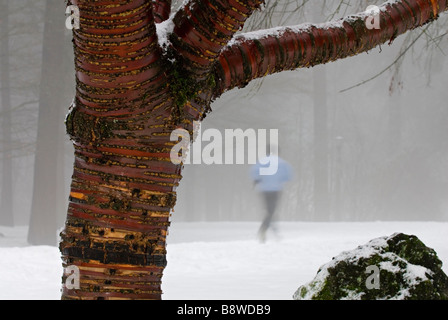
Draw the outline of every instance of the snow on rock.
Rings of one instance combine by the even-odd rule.
[[[439,299],[448,300],[448,277],[442,270],[442,264],[434,250],[425,246],[416,236],[399,233],[395,233],[388,237],[377,238],[353,250],[343,252],[321,267],[313,280],[309,283],[299,287],[293,296],[295,300],[373,300],[377,299],[400,300],[425,299]]]

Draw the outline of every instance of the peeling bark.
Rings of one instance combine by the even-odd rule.
[[[153,0],[153,9],[154,19],[156,23],[159,23],[164,21],[168,19],[171,12],[171,5],[172,1],[170,0]]]
[[[177,56],[182,59],[184,66],[200,80],[206,79],[211,67],[218,57],[221,50],[231,39],[236,32],[242,28],[246,19],[265,1],[259,0],[229,0],[225,1],[221,0],[205,0],[201,1],[191,1],[177,12],[173,20],[175,25],[173,33],[170,39]]]

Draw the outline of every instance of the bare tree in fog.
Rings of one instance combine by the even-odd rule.
[[[23,223],[21,217],[23,199],[18,206],[13,205],[25,197],[22,188],[26,182],[20,181],[27,172],[25,163],[27,158],[32,154],[34,148],[33,125],[34,119],[32,108],[36,101],[34,94],[36,86],[35,81],[32,75],[39,69],[39,64],[35,63],[36,44],[35,37],[38,32],[36,26],[38,22],[39,10],[35,2],[27,3],[23,1],[14,1],[0,0],[0,11],[0,175],[1,179],[0,188],[0,225],[12,225],[18,223]],[[22,39],[26,39],[26,44],[24,48]],[[16,191],[20,189],[20,197]]]
[[[66,121],[67,129],[75,146],[75,160],[67,218],[60,248],[65,266],[78,265],[80,272],[80,289],[63,286],[62,297],[68,299],[84,298],[97,299],[120,298],[137,299],[160,299],[161,278],[166,264],[166,237],[170,213],[176,201],[176,188],[181,178],[182,164],[171,163],[169,156],[173,143],[169,137],[175,128],[184,128],[192,134],[194,120],[202,120],[211,110],[210,103],[229,90],[243,87],[255,79],[274,73],[322,64],[365,52],[410,30],[437,19],[439,14],[448,9],[448,1],[413,0],[388,2],[378,14],[383,26],[379,29],[370,29],[365,22],[365,13],[349,17],[336,23],[268,30],[260,33],[246,33],[233,37],[251,14],[262,5],[263,1],[228,1],[214,5],[196,0],[186,2],[171,18],[164,1],[139,1],[125,2],[114,0],[79,0],[68,2],[80,8],[80,29],[73,30],[76,73],[76,96]],[[167,39],[158,39],[156,23],[168,30]]]
[[[313,175],[314,173],[313,190],[314,219],[318,221],[326,221],[331,210],[330,196],[329,161],[329,121],[328,110],[327,73],[325,68],[319,67],[313,69],[312,75],[313,77],[313,108],[314,112],[313,116],[314,158]],[[314,21],[319,21],[323,18],[319,11],[314,13]]]
[[[14,226],[13,195],[13,189],[12,187],[13,181],[12,150],[12,139],[11,124],[12,120],[11,113],[11,99],[10,84],[11,86],[10,69],[9,28],[9,7],[8,0],[4,0],[0,2],[0,87],[1,119],[0,123],[1,127],[0,153],[1,165],[1,177],[0,218],[0,225]]]
[[[42,69],[40,81],[38,121],[34,168],[33,195],[31,207],[31,213],[28,236],[28,243],[35,245],[55,245],[57,241],[57,231],[60,221],[59,217],[65,206],[64,195],[63,161],[64,153],[64,129],[63,124],[65,109],[60,107],[67,104],[67,93],[71,91],[66,86],[72,82],[67,78],[67,67],[71,62],[64,41],[65,3],[58,0],[46,0],[44,23],[42,62]]]

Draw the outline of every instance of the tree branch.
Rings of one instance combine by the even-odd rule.
[[[379,17],[380,29],[369,28],[366,21],[369,16],[366,12],[344,18],[338,21],[314,25],[310,24],[288,27],[274,28],[262,31],[246,33],[235,37],[222,51],[215,66],[215,87],[214,98],[218,97],[224,92],[236,87],[244,87],[252,80],[273,73],[321,64],[359,54],[370,50],[379,45],[389,41],[389,45],[398,36],[410,30],[430,22],[438,18],[438,14],[448,9],[448,0],[397,0],[393,2],[387,2],[380,7]]]
[[[366,80],[362,81],[357,84],[344,89],[339,91],[339,93],[342,93],[365,84],[377,78],[393,67],[408,51],[421,37],[425,33],[428,28],[428,25],[403,51],[396,57],[396,59],[380,72]]]
[[[176,14],[173,20],[174,24],[174,29],[170,39],[176,55],[181,59],[185,68],[200,80],[204,79],[208,73],[212,64],[214,63],[223,47],[226,46],[236,32],[242,28],[246,19],[265,1],[261,0],[189,0]]]

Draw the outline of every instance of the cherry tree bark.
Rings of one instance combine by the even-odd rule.
[[[447,1],[405,0],[384,6],[380,17],[384,27],[380,30],[367,30],[362,15],[347,18],[334,25],[297,27],[234,36],[251,14],[262,5],[263,1],[253,0],[193,0],[186,3],[175,13],[170,13],[168,1],[154,0],[71,0],[68,4],[78,6],[80,13],[80,28],[73,31],[76,78],[76,95],[66,120],[67,131],[74,143],[75,159],[67,218],[60,245],[64,268],[62,299],[161,299],[161,280],[166,263],[166,237],[171,211],[176,201],[176,189],[182,177],[182,164],[171,163],[170,152],[176,142],[170,141],[170,133],[177,128],[184,128],[193,135],[193,121],[203,119],[210,110],[210,103],[228,89],[243,86],[255,78],[279,71],[314,65],[349,56],[368,50],[381,43],[392,40],[401,33],[433,20],[448,7]],[[68,282],[72,266],[79,269],[79,287],[71,286]]]
[[[157,24],[158,23],[165,21],[168,19],[171,11],[171,0],[159,1],[161,0],[153,0],[153,8],[154,20]]]

